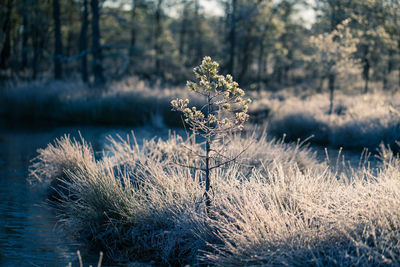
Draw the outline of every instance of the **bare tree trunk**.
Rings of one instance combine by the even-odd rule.
[[[97,0],[91,0],[92,20],[92,40],[93,60],[93,64],[94,84],[96,85],[100,85],[104,83],[105,82],[105,78],[103,74],[102,59],[102,52],[100,42],[99,16],[99,1]]]
[[[210,193],[210,187],[211,183],[210,179],[210,153],[211,149],[210,144],[211,146],[211,140],[209,136],[208,135],[206,142],[206,154],[205,161],[206,165],[205,170],[206,187],[205,190],[206,206],[206,210],[209,215],[210,208],[211,204]],[[207,99],[207,114],[211,114],[211,99],[210,94],[208,94]],[[210,124],[208,120],[207,123],[207,127],[210,127]]]
[[[363,77],[365,82],[364,89],[364,93],[368,93],[368,87],[370,76],[370,63],[368,58],[369,48],[366,44],[363,49],[363,60],[362,58],[363,64]]]
[[[319,84],[316,91],[318,92],[316,93],[321,93],[323,89],[324,81],[326,78],[327,77],[324,76],[320,77],[319,82]]]
[[[261,80],[263,68],[263,59],[265,55],[264,54],[264,47],[263,38],[264,34],[262,34],[262,35],[259,42],[259,50],[258,61],[257,86],[257,90],[259,94],[261,91]]]
[[[88,13],[87,0],[83,0],[83,5],[82,20],[81,24],[80,41],[81,64],[81,76],[82,80],[86,83],[88,82],[88,74],[87,61],[88,47],[87,40],[88,20]]]
[[[11,29],[12,25],[11,20],[11,14],[13,6],[13,0],[8,0],[7,5],[7,11],[5,17],[5,21],[3,25],[2,30],[5,36],[3,47],[0,54],[0,69],[5,69],[8,67],[11,54]]]
[[[187,24],[187,20],[188,12],[187,8],[188,2],[185,0],[184,1],[184,5],[183,9],[181,25],[180,26],[179,45],[179,53],[182,58],[184,54],[185,39],[187,30],[187,28],[186,30]]]
[[[389,52],[389,57],[388,59],[386,71],[382,74],[384,74],[383,81],[383,89],[386,90],[389,88],[388,79],[389,79],[388,75],[389,76],[393,70],[393,62],[392,57],[393,59],[394,52],[391,48]]]
[[[400,64],[398,64],[398,84],[400,88]],[[400,54],[400,37],[398,40],[398,54]]]
[[[205,173],[206,183],[205,193],[206,201],[206,205],[207,211],[209,214],[209,209],[211,205],[210,192],[209,193],[210,189],[210,161],[210,141],[211,140],[207,139],[206,144],[206,159],[205,157],[206,163]]]
[[[253,49],[251,38],[252,35],[251,30],[253,26],[251,24],[247,26],[246,35],[242,51],[241,64],[241,68],[239,76],[239,82],[243,82],[244,77],[247,73],[249,65],[251,61],[251,53]]]
[[[328,78],[329,80],[329,86],[330,96],[330,100],[329,115],[331,115],[333,111],[334,92],[335,88],[335,76],[334,74],[330,74]]]
[[[22,42],[21,53],[21,68],[24,69],[27,67],[28,63],[28,41],[29,37],[28,14],[27,10],[25,8],[22,10],[23,24]]]
[[[131,32],[130,30],[131,36],[130,40],[129,55],[129,56],[132,61],[132,56],[133,58],[136,42],[136,26],[135,24],[136,16],[137,0],[132,0],[131,19]]]
[[[232,4],[231,8],[232,8],[231,16],[230,33],[229,37],[230,47],[230,58],[228,68],[228,72],[233,75],[234,75],[234,60],[235,56],[236,36],[236,14],[237,2],[236,0],[232,0]]]
[[[53,11],[54,27],[55,25],[54,31],[55,45],[54,50],[55,48],[54,57],[54,75],[55,79],[61,79],[62,77],[62,60],[63,54],[61,29],[60,12],[59,0],[53,0]]]
[[[37,30],[37,25],[34,26],[32,41],[33,43],[33,51],[32,70],[32,79],[37,79],[38,69],[39,53],[40,55],[39,48],[39,34]]]
[[[370,60],[366,59],[363,69],[363,74],[365,83],[364,88],[364,92],[365,94],[368,93],[369,88],[369,84],[370,74],[369,76],[370,70],[370,66],[369,61]]]
[[[196,43],[196,62],[198,62],[202,59],[203,55],[203,46],[201,28],[201,21],[199,9],[200,9],[199,0],[195,0],[195,23],[196,29],[195,33],[196,39],[195,37]]]
[[[161,8],[163,0],[158,0],[157,7],[155,13],[155,42],[154,46],[155,52],[155,71],[157,75],[160,75],[161,71],[161,58],[160,60],[161,54],[161,38],[162,32],[161,11],[162,13]]]

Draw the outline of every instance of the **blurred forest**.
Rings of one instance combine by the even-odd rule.
[[[80,79],[91,86],[132,76],[152,82],[159,81],[170,84],[180,84],[191,78],[193,68],[207,55],[220,62],[222,73],[231,73],[244,88],[255,90],[274,89],[295,85],[304,84],[318,91],[325,87],[333,91],[336,86],[345,89],[355,78],[360,84],[359,89],[367,93],[373,83],[386,90],[395,90],[400,85],[400,0],[394,0],[229,0],[119,0],[112,1],[90,0],[2,0],[0,6],[0,82],[14,82],[41,79]],[[313,9],[313,19],[301,15],[307,10]]]

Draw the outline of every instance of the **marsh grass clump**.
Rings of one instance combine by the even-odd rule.
[[[185,139],[173,134],[167,141],[157,140],[145,141],[143,147],[136,144],[134,136],[125,138],[111,138],[102,158],[96,159],[88,144],[68,138],[62,138],[40,151],[31,174],[38,179],[51,181],[63,173],[67,177],[62,184],[68,191],[61,191],[60,201],[57,205],[60,216],[60,224],[69,233],[104,251],[107,258],[137,260],[163,265],[214,265],[218,266],[267,265],[309,265],[313,266],[328,265],[353,266],[378,265],[399,265],[400,213],[397,208],[400,204],[400,160],[389,148],[381,147],[380,162],[378,169],[362,168],[339,172],[327,167],[327,163],[317,161],[312,151],[303,147],[266,139],[266,135],[253,133],[246,136],[236,136],[227,148],[234,153],[248,147],[239,162],[232,162],[211,173],[214,182],[211,208],[207,211],[203,198],[203,188],[200,171],[181,167],[175,163],[177,157],[183,165],[196,164],[195,150],[204,154],[204,148],[198,145],[190,138]]]
[[[311,149],[300,142],[294,144],[267,138],[266,133],[255,130],[242,134],[235,133],[247,119],[248,100],[243,100],[243,93],[229,76],[225,77],[217,75],[217,64],[207,57],[195,71],[199,82],[187,85],[207,98],[206,110],[188,106],[188,101],[180,99],[173,101],[173,106],[184,113],[186,122],[196,131],[186,139],[174,134],[164,141],[160,139],[144,140],[140,147],[134,136],[110,138],[101,158],[95,157],[93,149],[82,139],[78,141],[65,136],[40,150],[30,169],[31,179],[54,186],[57,181],[55,205],[59,213],[60,223],[68,233],[105,252],[107,257],[116,260],[150,262],[157,265],[176,265],[241,266],[245,265],[280,266],[400,266],[400,158],[389,148],[382,144],[379,155],[380,165],[375,169],[363,164],[357,169],[343,165],[342,170],[330,167],[328,161],[319,161]],[[205,140],[204,144],[195,139],[199,133]]]
[[[181,167],[175,164],[177,158],[183,165],[195,164],[197,159],[192,151],[204,152],[202,147],[193,142],[193,137],[186,140],[173,134],[167,141],[157,140],[146,141],[140,148],[133,138],[111,138],[102,159],[95,159],[93,152],[83,140],[79,142],[69,138],[61,138],[45,149],[39,150],[39,155],[31,168],[31,177],[42,181],[47,180],[51,186],[52,179],[57,180],[63,174],[62,187],[67,190],[61,190],[57,207],[60,213],[62,225],[77,237],[88,241],[106,251],[107,255],[116,254],[120,257],[136,258],[167,263],[188,263],[192,259],[197,259],[198,251],[207,249],[207,242],[219,239],[205,223],[208,222],[203,201],[203,192],[200,171]],[[306,169],[320,166],[311,153],[288,145],[282,147],[280,142],[266,141],[264,136],[254,134],[245,139],[238,136],[230,146],[232,153],[248,145],[249,139],[253,139],[250,151],[242,158],[249,164],[253,164],[258,168],[271,166],[278,155],[290,165],[294,162],[302,162],[306,156],[309,160]],[[242,171],[237,164],[232,163],[211,175],[216,183],[225,184],[224,180],[239,182],[255,171],[250,167]],[[190,211],[196,211],[195,217],[185,220],[181,220],[190,214]],[[206,227],[198,232],[192,231],[197,224]],[[219,186],[215,186],[215,194],[219,194]],[[203,238],[197,238],[200,232],[204,233]],[[266,150],[273,154],[267,156]]]
[[[271,109],[269,121],[269,133],[278,136],[286,135],[288,141],[295,141],[299,138],[303,140],[312,136],[311,142],[324,145],[330,145],[338,147],[343,147],[347,149],[361,149],[365,147],[374,152],[382,142],[387,145],[391,145],[392,149],[397,149],[395,141],[400,139],[400,117],[397,112],[400,106],[398,94],[393,95],[381,92],[375,92],[361,96],[353,95],[337,94],[336,99],[336,104],[331,115],[328,111],[329,101],[327,96],[323,94],[303,97],[288,96],[280,100],[274,99],[271,95],[268,104]]]
[[[62,197],[70,197],[69,189],[64,185],[70,181],[70,176],[65,172],[73,172],[82,168],[95,168],[93,165],[95,161],[92,147],[81,137],[80,141],[70,137],[69,135],[64,135],[64,136],[54,141],[54,144],[48,144],[46,148],[38,150],[39,155],[33,160],[29,169],[31,182],[40,182],[48,186],[48,199],[55,201],[60,201]]]
[[[49,80],[43,80],[17,84],[0,90],[0,117],[11,123],[20,123],[27,124],[31,123],[52,124],[70,124],[125,125],[144,125],[156,117],[162,118],[162,123],[172,127],[180,127],[182,123],[178,115],[170,109],[170,99],[174,97],[190,97],[196,106],[202,105],[202,100],[194,94],[179,87],[160,88],[156,87],[152,88],[147,84],[134,77],[130,77],[118,82],[109,83],[101,90],[91,88],[83,83],[72,80],[59,81]]]

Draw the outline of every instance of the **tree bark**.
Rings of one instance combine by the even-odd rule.
[[[364,92],[365,94],[368,93],[369,88],[369,84],[370,74],[369,76],[370,70],[370,64],[368,59],[365,59],[363,69],[363,75],[365,83],[364,86]]]
[[[86,83],[88,82],[88,74],[87,61],[88,47],[87,40],[88,20],[88,13],[87,0],[83,0],[83,5],[82,18],[80,36],[80,44],[81,64],[81,76],[82,80]]]
[[[261,84],[263,68],[264,50],[263,36],[265,31],[263,31],[263,33],[259,41],[259,50],[258,61],[257,86],[257,90],[259,94],[261,91]]]
[[[131,60],[134,54],[135,47],[136,43],[136,26],[135,24],[136,16],[137,0],[132,0],[131,19],[131,28],[130,32],[131,34],[129,52],[129,56]]]
[[[0,69],[5,69],[8,67],[11,54],[11,29],[12,25],[11,20],[11,14],[13,6],[13,0],[8,0],[7,5],[7,9],[5,17],[5,21],[3,25],[2,30],[5,36],[3,47],[0,54]]]
[[[398,84],[400,88],[400,64],[398,64]],[[400,57],[400,37],[398,40],[398,53]]]
[[[27,67],[28,63],[28,47],[29,31],[30,31],[28,27],[28,12],[25,8],[22,10],[23,24],[22,42],[21,53],[21,68],[24,69]]]
[[[205,193],[206,203],[207,213],[209,213],[210,205],[211,207],[210,190],[210,149],[210,142],[209,137],[206,142],[206,156],[205,160],[206,165],[205,172],[206,184]]]
[[[232,4],[231,8],[232,8],[231,14],[230,33],[229,37],[230,47],[230,54],[229,52],[230,58],[228,68],[228,72],[232,75],[234,75],[234,60],[235,56],[236,36],[236,14],[237,2],[236,0],[232,0]]]
[[[196,51],[195,58],[197,59],[196,62],[197,62],[201,61],[203,54],[203,46],[201,28],[201,21],[199,9],[200,9],[199,0],[195,0],[195,24],[196,30],[195,28]]]
[[[54,31],[55,45],[54,50],[55,48],[54,57],[54,78],[57,79],[61,79],[62,77],[62,61],[63,55],[61,27],[60,13],[60,9],[59,0],[53,0],[53,13],[54,27],[55,25]]]
[[[394,55],[394,51],[391,49],[390,48],[389,55],[387,65],[387,67],[383,74],[384,75],[383,80],[383,89],[386,90],[389,88],[389,80],[388,82],[389,76],[393,70],[393,61],[392,59]]]
[[[329,83],[330,99],[329,115],[331,115],[333,111],[334,92],[335,88],[335,76],[334,74],[330,74],[328,79]]]
[[[370,76],[370,63],[368,58],[369,52],[369,47],[368,45],[364,45],[362,49],[363,49],[363,55],[362,59],[363,65],[363,77],[365,82],[364,87],[364,93],[368,93],[368,87]]]
[[[187,20],[188,12],[187,8],[188,2],[185,0],[184,1],[184,5],[183,9],[182,18],[179,37],[179,53],[182,58],[184,54],[185,39],[187,30],[187,28],[186,30],[187,24]]]
[[[251,41],[252,33],[251,31],[253,26],[249,22],[249,24],[246,30],[246,35],[244,39],[244,44],[242,50],[241,65],[241,69],[239,75],[239,82],[243,82],[245,76],[246,76],[251,60],[251,53],[253,49],[253,42]]]
[[[156,9],[155,14],[155,42],[154,46],[155,52],[155,71],[157,75],[161,75],[161,42],[162,29],[161,18],[161,12],[162,12],[161,8],[163,0],[158,0]]]
[[[94,84],[97,86],[102,84],[105,82],[105,78],[103,74],[102,59],[102,51],[100,43],[100,39],[99,16],[99,1],[97,0],[91,0],[92,20],[92,42],[93,64]]]
[[[38,64],[40,51],[39,53],[40,46],[39,43],[39,33],[37,30],[37,25],[35,25],[33,29],[33,35],[32,39],[33,47],[33,51],[32,70],[32,79],[36,79],[37,78],[38,70]]]

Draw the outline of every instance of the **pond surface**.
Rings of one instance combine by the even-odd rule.
[[[34,187],[27,182],[28,170],[31,161],[37,154],[37,148],[43,148],[51,142],[67,133],[79,139],[79,131],[86,141],[91,143],[94,151],[102,151],[107,136],[119,134],[123,137],[131,133],[131,128],[84,127],[32,128],[12,128],[0,124],[0,262],[0,266],[66,266],[70,261],[75,266],[79,266],[76,254],[77,249],[81,251],[85,266],[97,266],[98,251],[90,251],[82,244],[76,241],[68,239],[57,225],[56,214],[45,203],[46,196],[43,188]],[[165,128],[142,127],[133,129],[139,144],[143,138],[149,139],[156,136],[164,138],[168,137],[169,131]],[[320,148],[316,149],[320,158],[324,160],[324,152]],[[360,152],[348,153],[355,159],[359,159]]]
[[[106,141],[106,136],[119,134],[123,137],[131,133],[131,128],[81,127],[31,129],[33,128],[10,128],[3,125],[0,129],[0,266],[38,266],[42,267],[49,266],[66,266],[70,261],[75,266],[79,266],[76,254],[77,249],[81,251],[85,266],[97,266],[98,251],[89,251],[81,244],[64,236],[57,224],[56,214],[45,203],[46,196],[44,189],[27,183],[28,169],[31,160],[37,155],[37,148],[43,148],[49,143],[67,133],[79,138],[79,131],[86,140],[92,144],[94,151],[101,151]],[[144,137],[148,139],[157,136],[164,138],[168,137],[168,129],[138,128],[133,130],[139,143]]]

